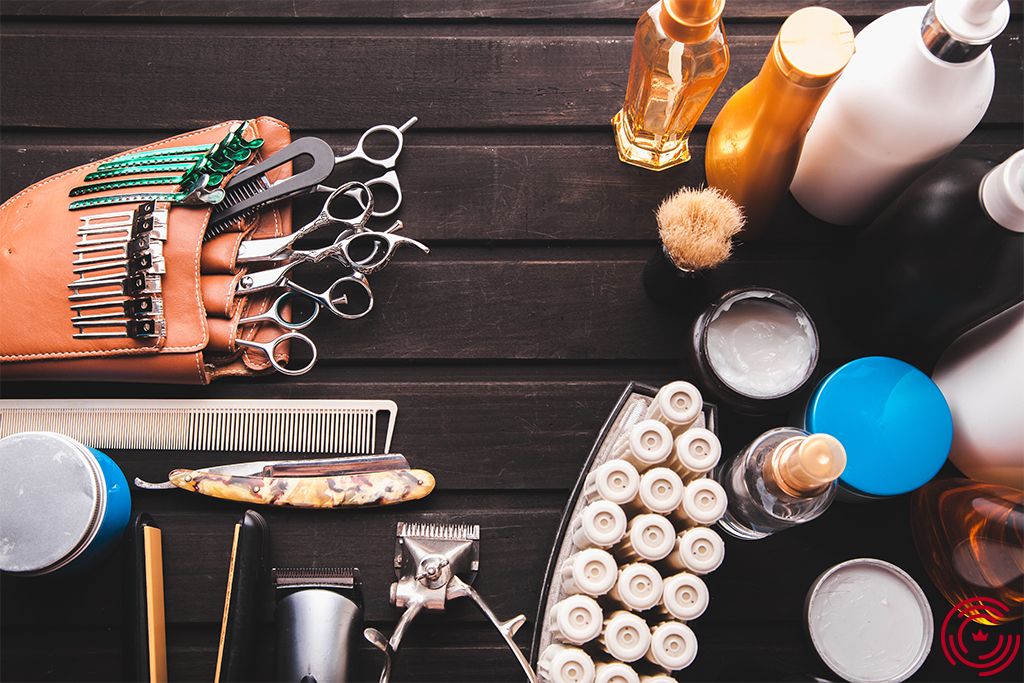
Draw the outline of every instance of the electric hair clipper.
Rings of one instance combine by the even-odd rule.
[[[356,638],[362,627],[362,602],[359,571],[354,568],[289,569],[275,568],[272,574],[277,596],[275,618],[276,633],[275,680],[284,683],[345,683],[354,669],[353,664],[356,654]]]

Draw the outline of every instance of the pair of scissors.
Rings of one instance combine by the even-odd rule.
[[[374,203],[372,194],[365,184],[355,181],[351,181],[333,190],[326,200],[319,214],[310,222],[290,235],[274,238],[248,239],[241,242],[237,250],[237,262],[297,260],[317,262],[330,255],[330,248],[308,251],[293,250],[292,245],[298,240],[322,228],[337,225],[342,227],[341,235],[347,235],[364,228],[372,213]],[[339,196],[346,195],[353,190],[365,192],[367,197],[365,205],[360,204],[362,210],[356,215],[351,217],[336,216],[332,211],[332,205]]]
[[[303,261],[293,261],[276,268],[246,274],[241,279],[236,290],[240,295],[279,287],[302,294],[312,300],[316,307],[309,320],[303,320],[302,327],[289,327],[296,324],[286,320],[281,312],[284,302],[280,299],[289,292],[285,292],[264,315],[269,317],[240,321],[245,322],[272,321],[287,329],[301,329],[310,323],[319,311],[319,307],[325,307],[338,317],[345,319],[357,319],[366,315],[373,307],[373,293],[364,274],[357,271],[338,279],[323,292],[318,293],[305,288],[288,278],[289,271]],[[349,298],[344,289],[354,285],[366,293],[367,301],[365,309],[355,313],[348,312],[338,306],[349,305]]]

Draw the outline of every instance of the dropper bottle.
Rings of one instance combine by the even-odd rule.
[[[720,19],[726,0],[659,0],[640,18],[635,31],[627,89],[624,106],[612,119],[619,156],[622,161],[653,170],[662,170],[689,160],[688,137],[699,117],[725,77],[729,63],[729,54]]]
[[[764,433],[732,458],[717,467],[713,476],[727,492],[728,508],[718,524],[728,533],[742,539],[753,540],[762,538],[781,530],[810,521],[823,513],[835,497],[837,480],[846,466],[846,451],[835,437],[824,433],[812,434],[793,427],[781,427]]]

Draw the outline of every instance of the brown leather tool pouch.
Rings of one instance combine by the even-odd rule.
[[[232,251],[243,237],[270,237],[291,234],[291,208],[288,200],[269,205],[216,239],[203,242],[211,212],[210,204],[186,205],[157,199],[152,202],[154,223],[149,252],[154,264],[145,270],[147,284],[127,295],[122,287],[101,285],[95,281],[121,271],[110,251],[104,253],[106,271],[93,271],[92,253],[82,251],[104,237],[104,225],[132,219],[123,217],[144,208],[144,201],[70,210],[71,192],[103,163],[130,154],[219,143],[239,121],[229,121],[75,168],[42,181],[22,191],[0,206],[0,375],[5,380],[108,381],[205,384],[221,376],[250,376],[273,371],[264,353],[234,344],[237,338],[272,340],[282,333],[273,325],[239,324],[238,320],[265,312],[279,293],[273,290],[238,296],[232,286],[245,272],[235,264]],[[264,140],[247,163],[254,163],[290,144],[290,131],[282,122],[266,117],[248,121],[243,138]],[[154,333],[128,335],[129,318],[110,312],[135,299],[148,299],[152,308],[141,318]],[[290,163],[267,173],[271,183],[291,174]],[[288,345],[282,344],[275,351],[281,364],[287,362]],[[123,195],[125,190],[111,190],[90,196]],[[206,246],[214,241],[217,247],[208,253]]]

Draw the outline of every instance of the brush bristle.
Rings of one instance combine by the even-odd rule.
[[[730,256],[732,248],[732,239],[743,227],[745,220],[741,209],[728,197],[716,188],[693,189],[684,188],[664,200],[656,212],[660,238],[668,255],[678,267],[691,270],[705,270],[717,266]]]

